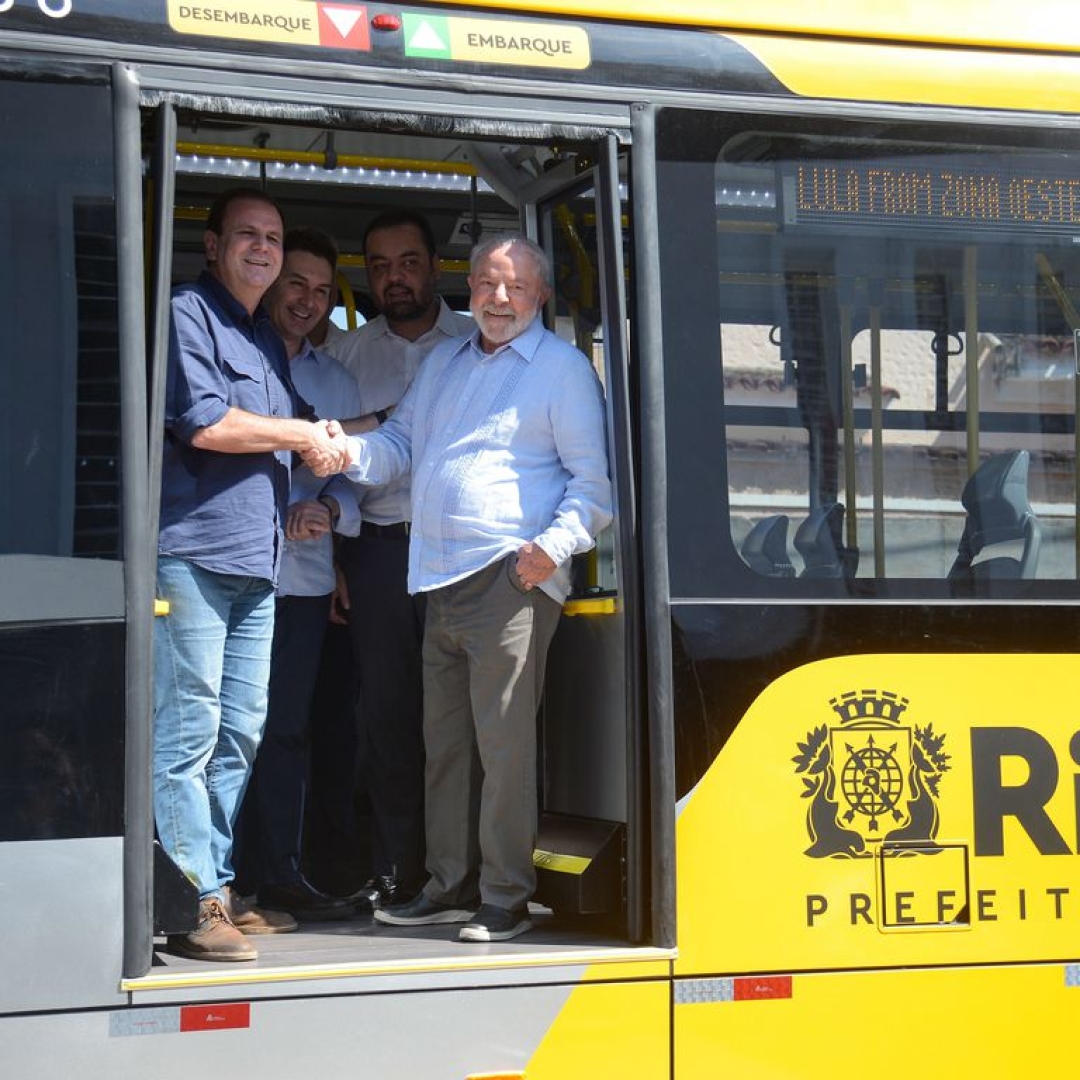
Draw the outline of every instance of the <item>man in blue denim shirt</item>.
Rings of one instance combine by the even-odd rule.
[[[241,961],[257,957],[244,935],[296,929],[292,917],[247,907],[230,893],[232,828],[265,720],[276,579],[294,452],[331,469],[343,459],[344,438],[335,422],[317,421],[289,380],[283,346],[259,302],[282,268],[283,223],[275,203],[259,190],[238,188],[223,192],[211,209],[203,237],[208,267],[195,284],[175,290],[172,301],[166,400],[157,589],[170,611],[155,624],[154,802],[158,834],[165,851],[198,887],[200,902],[197,929],[168,939],[171,952],[204,960]]]
[[[602,390],[587,357],[543,327],[538,315],[550,294],[550,269],[545,251],[521,236],[484,241],[473,251],[469,280],[476,330],[467,337],[439,345],[429,354],[395,413],[376,433],[350,438],[352,463],[345,475],[364,483],[381,483],[412,469],[409,589],[428,598],[423,649],[427,883],[414,901],[376,910],[375,920],[393,925],[464,923],[459,935],[463,941],[506,941],[531,928],[527,904],[536,886],[533,859],[537,824],[536,719],[548,649],[569,587],[570,556],[588,549],[612,517]]]

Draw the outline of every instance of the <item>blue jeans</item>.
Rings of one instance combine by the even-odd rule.
[[[155,817],[160,842],[177,865],[196,883],[201,897],[217,894],[234,877],[231,861],[233,826],[265,724],[274,614],[274,595],[271,583],[263,579],[210,572],[180,557],[159,556],[156,595],[170,604],[169,614],[155,619],[155,706],[153,760]]]

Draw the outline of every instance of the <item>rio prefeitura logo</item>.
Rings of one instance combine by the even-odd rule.
[[[949,755],[942,751],[946,736],[934,734],[932,722],[923,727],[901,723],[909,701],[889,691],[862,690],[845,693],[829,702],[840,720],[838,727],[816,726],[798,746],[799,753],[792,759],[804,784],[803,798],[810,800],[806,820],[811,845],[804,853],[815,858],[849,858],[872,857],[874,844],[935,839],[939,826],[938,801],[941,778],[949,769]]]

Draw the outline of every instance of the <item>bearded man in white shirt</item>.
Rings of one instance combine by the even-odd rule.
[[[359,773],[368,794],[371,816],[371,878],[359,896],[373,907],[412,899],[424,881],[424,767],[421,651],[424,623],[424,596],[408,594],[407,581],[410,522],[410,482],[407,474],[381,487],[356,487],[364,523],[358,536],[341,544],[339,557],[348,585],[349,622],[358,686]],[[473,329],[472,319],[453,312],[437,293],[440,263],[430,222],[415,210],[393,209],[379,215],[367,226],[363,243],[369,290],[379,317],[327,344],[327,349],[357,379],[361,412],[385,418],[403,397],[430,351],[438,344],[461,337]]]

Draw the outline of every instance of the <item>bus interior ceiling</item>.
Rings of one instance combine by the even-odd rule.
[[[353,290],[360,315],[370,315],[362,255],[362,239],[368,223],[384,209],[407,207],[423,212],[431,221],[443,265],[439,289],[455,309],[468,308],[467,261],[474,236],[519,228],[517,192],[546,171],[578,156],[573,148],[471,141],[459,138],[230,119],[182,111],[178,114],[173,269],[174,284],[195,279],[203,264],[202,238],[206,212],[217,192],[235,183],[265,188],[281,205],[287,227],[301,225],[321,228],[335,240],[341,253],[340,272]],[[147,158],[152,150],[153,126],[147,113]]]

